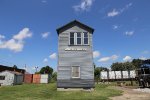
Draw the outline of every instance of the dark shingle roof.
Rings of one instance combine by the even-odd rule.
[[[0,65],[0,72],[7,70],[8,71],[13,71],[18,72],[24,74],[25,72],[25,70],[23,69],[18,69],[17,67],[17,69],[10,67],[2,65]]]
[[[84,28],[89,30],[89,32],[90,30],[92,34],[94,31],[94,29],[76,20],[74,20],[72,21],[67,24],[66,24],[61,27],[57,29],[56,30],[58,34],[64,29],[67,29],[67,27],[75,25],[78,25]]]

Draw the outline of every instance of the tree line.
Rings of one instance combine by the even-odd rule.
[[[141,68],[139,67],[143,64],[150,64],[150,59],[144,60],[138,59],[134,59],[130,62],[119,62],[111,63],[113,64],[109,67],[111,68],[109,69],[105,67],[96,67],[96,65],[94,65],[94,75],[95,79],[99,78],[100,76],[100,72],[103,71],[109,71],[111,69],[113,71],[122,71],[135,70],[139,68]]]
[[[49,74],[51,76],[51,80],[56,81],[57,79],[57,72],[54,72],[53,68],[47,65],[47,66],[41,68],[39,72],[35,72],[35,74]]]

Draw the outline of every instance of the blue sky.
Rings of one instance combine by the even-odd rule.
[[[109,67],[113,62],[120,61],[118,62],[130,61],[134,58],[146,59],[150,57],[150,48],[149,44],[150,34],[150,11],[149,13],[150,5],[149,7],[150,1],[148,0],[12,0],[0,0],[0,64],[5,65],[12,66],[15,64],[20,68],[24,68],[25,64],[27,65],[27,71],[31,72],[35,71],[34,67],[37,66],[40,68],[46,65],[53,67],[56,71],[57,67],[57,37],[56,29],[61,26],[75,19],[76,19],[87,25],[88,25],[95,29],[93,37],[93,41],[94,61],[97,66],[102,66]]]

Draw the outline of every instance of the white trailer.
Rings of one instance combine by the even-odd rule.
[[[121,75],[121,71],[115,71],[116,77],[116,79],[121,79],[122,78]]]
[[[101,74],[101,79],[108,79],[108,75],[106,74],[109,72],[105,71],[102,71]]]

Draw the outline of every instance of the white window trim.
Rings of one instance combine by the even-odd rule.
[[[88,44],[84,44],[84,35],[85,33],[83,31],[83,45],[89,45],[89,32],[87,32],[88,38]]]
[[[71,77],[74,78],[80,78],[80,66],[72,66],[71,69]],[[78,67],[79,69],[79,77],[74,77],[72,76],[73,68],[74,67]]]
[[[89,45],[89,32],[87,32],[88,38],[88,44],[84,44],[84,32],[81,32],[81,44],[77,44],[77,32],[74,32],[74,44],[70,44],[70,35],[71,31],[69,34],[69,45]]]
[[[82,32],[80,32],[81,36],[81,44],[77,44],[77,38],[78,40],[77,33],[78,32],[75,32],[76,38],[76,44],[74,45],[82,45]]]
[[[74,34],[74,44],[70,44],[70,35],[71,31],[69,34],[69,45],[76,45],[75,38],[75,31]]]

